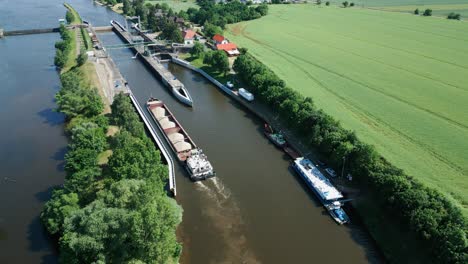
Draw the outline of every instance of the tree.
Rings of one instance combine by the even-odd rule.
[[[198,58],[199,58],[203,55],[204,51],[204,45],[199,42],[195,42],[195,43],[193,47],[190,52],[191,56]]]
[[[267,15],[268,11],[268,5],[264,3],[262,4],[261,4],[255,8],[255,12],[256,11],[262,16],[263,16]]]
[[[416,15],[419,15],[419,10],[417,7],[414,11],[415,16]]]
[[[423,14],[423,16],[432,16],[432,9],[426,9]]]
[[[99,153],[103,151],[107,148],[107,141],[106,136],[104,132],[97,124],[90,122],[83,122],[83,123],[75,126],[71,131],[71,142],[69,145],[70,149],[92,149]]]
[[[136,137],[145,137],[143,124],[140,121],[139,117],[136,112],[130,100],[130,98],[122,93],[120,93],[114,97],[114,101],[111,107],[112,114],[111,119],[112,123],[118,126],[123,130],[128,131],[132,135]]]
[[[63,68],[67,60],[67,55],[61,49],[57,49],[56,52],[56,54],[54,60],[54,64],[59,68]]]
[[[330,4],[330,2],[328,0],[325,4],[327,5],[325,6],[329,6]]]
[[[53,235],[59,233],[63,231],[63,225],[65,218],[69,216],[72,212],[79,209],[78,202],[79,201],[77,193],[67,193],[62,189],[58,190],[54,190],[52,194],[52,198],[45,204],[40,216],[42,221],[46,228],[49,233]]]
[[[134,16],[135,14],[135,12],[130,0],[123,0],[123,9],[122,9],[124,14],[128,16]]]
[[[316,0],[316,5],[319,5],[320,6],[322,2],[321,0]]]
[[[350,5],[350,7],[354,7],[355,6],[354,2],[351,2]]]
[[[211,51],[206,53],[204,57],[203,63],[207,64],[215,68],[216,68],[216,70],[225,74],[229,71],[229,61],[227,56],[225,52],[221,50],[217,50],[215,51]]]
[[[85,49],[81,49],[80,53],[76,59],[76,60],[78,67],[84,65],[86,62],[88,58],[88,56]]]
[[[448,19],[459,20],[461,19],[461,15],[456,13],[453,13],[453,12],[449,14],[447,18]]]
[[[183,41],[183,39],[181,31],[179,29],[177,24],[171,21],[169,21],[165,26],[160,36],[164,39],[169,40],[176,43],[182,43]]]
[[[344,8],[348,7],[349,4],[348,1],[343,2],[342,4]]]
[[[222,34],[223,31],[222,31],[221,27],[213,25],[214,24],[207,23],[204,25],[204,29],[203,31],[207,37],[211,38],[212,37],[217,34]]]
[[[66,13],[66,19],[69,24],[72,24],[70,23],[74,22],[74,16],[71,11],[68,10]]]

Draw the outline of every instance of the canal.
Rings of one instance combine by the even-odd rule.
[[[178,236],[184,247],[181,263],[338,263],[342,262],[353,263],[378,262],[368,237],[358,226],[343,227],[336,225],[290,168],[287,157],[266,140],[261,131],[263,124],[199,75],[175,65],[169,65],[172,72],[186,85],[194,100],[194,109],[187,108],[174,99],[169,92],[139,61],[131,58],[134,54],[125,49],[111,50],[111,55],[142,106],[151,95],[165,102],[197,144],[202,147],[217,171],[217,177],[211,180],[195,183],[191,182],[180,167],[176,166],[178,195],[177,200],[184,208],[183,221],[178,231]],[[0,41],[0,82],[0,119],[3,128],[0,132],[0,252],[0,263],[21,263],[56,262],[56,251],[41,227],[38,216],[43,204],[50,196],[51,189],[63,182],[63,158],[66,142],[63,132],[63,117],[53,111],[53,95],[58,89],[58,77],[52,65],[54,53],[53,44],[58,38],[56,33],[8,38]],[[10,7],[1,2],[0,24],[7,29],[23,29],[31,27],[38,21],[46,27],[55,26],[58,17],[63,17],[64,10],[60,3],[50,0],[40,1],[27,0]],[[123,19],[116,14],[87,0],[75,0],[70,2],[84,18],[96,25],[108,25],[109,19]],[[99,35],[106,45],[122,43],[112,32]],[[36,22],[24,22],[19,16],[28,17]]]

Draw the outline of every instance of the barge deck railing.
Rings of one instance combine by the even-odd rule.
[[[175,197],[176,195],[176,184],[175,175],[174,162],[171,155],[155,131],[153,126],[151,125],[134,95],[129,88],[128,93],[133,104],[137,110],[142,119],[151,135],[155,141],[168,164],[169,178],[169,188]]]

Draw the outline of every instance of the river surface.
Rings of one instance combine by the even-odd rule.
[[[194,109],[187,108],[174,99],[166,88],[138,61],[130,58],[134,55],[128,50],[120,49],[109,52],[142,106],[150,95],[162,99],[176,116],[198,146],[202,147],[217,171],[217,177],[204,182],[192,183],[180,166],[176,165],[177,201],[184,208],[183,221],[178,231],[178,236],[184,247],[181,263],[355,263],[378,262],[368,236],[357,226],[337,226],[290,167],[290,161],[264,137],[261,131],[263,124],[199,75],[175,65],[169,65],[172,72],[186,85],[194,100]],[[64,175],[62,168],[66,142],[63,132],[63,117],[53,111],[53,94],[57,91],[59,82],[53,66],[54,43],[58,38],[57,33],[6,38],[0,41],[0,119],[2,126],[0,134],[0,263],[54,263],[57,259],[54,243],[49,241],[39,221],[39,214],[53,187],[62,183]],[[65,11],[59,2],[48,0],[39,2],[28,0],[8,5],[4,0],[0,0],[0,23],[6,30],[56,26],[57,20]],[[84,18],[96,25],[107,25],[110,19],[122,19],[116,14],[87,0],[73,0],[72,4]],[[113,32],[98,35],[105,45],[117,44],[122,42]]]

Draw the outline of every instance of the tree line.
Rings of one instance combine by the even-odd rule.
[[[405,172],[391,164],[376,152],[373,146],[364,143],[358,139],[354,132],[343,128],[340,123],[317,107],[310,97],[306,97],[286,86],[285,82],[268,68],[248,54],[243,54],[236,59],[233,68],[244,83],[249,85],[256,97],[267,104],[275,111],[279,113],[280,118],[304,138],[308,146],[317,150],[336,167],[341,167],[346,158],[346,168],[363,188],[369,189],[384,212],[394,219],[406,230],[413,232],[433,256],[436,263],[466,263],[467,257],[467,225],[460,209],[439,192],[435,190],[424,186],[417,180],[409,176]]]
[[[175,230],[181,219],[181,209],[173,199],[168,198],[164,189],[168,174],[167,166],[162,164],[159,153],[154,144],[147,136],[143,126],[127,95],[119,94],[113,100],[111,116],[102,115],[103,103],[96,90],[83,84],[83,73],[79,67],[75,67],[61,75],[61,90],[56,94],[57,110],[65,114],[68,122],[66,129],[69,140],[64,169],[66,173],[64,185],[53,191],[51,199],[46,203],[41,214],[41,219],[48,232],[59,240],[60,252],[59,258],[62,263],[167,263],[178,259],[181,252],[181,246],[176,240]],[[119,126],[119,132],[113,136],[106,136],[109,124]],[[97,162],[105,151],[111,152],[106,165],[102,166]]]
[[[199,9],[189,8],[187,12],[190,21],[203,26],[207,23],[213,25],[218,26],[224,29],[226,24],[230,24],[248,20],[256,19],[266,15],[268,12],[268,4],[261,4],[257,6],[249,6],[238,1],[232,1],[224,3],[221,2],[217,3],[211,0],[197,0],[197,2],[200,7]]]

